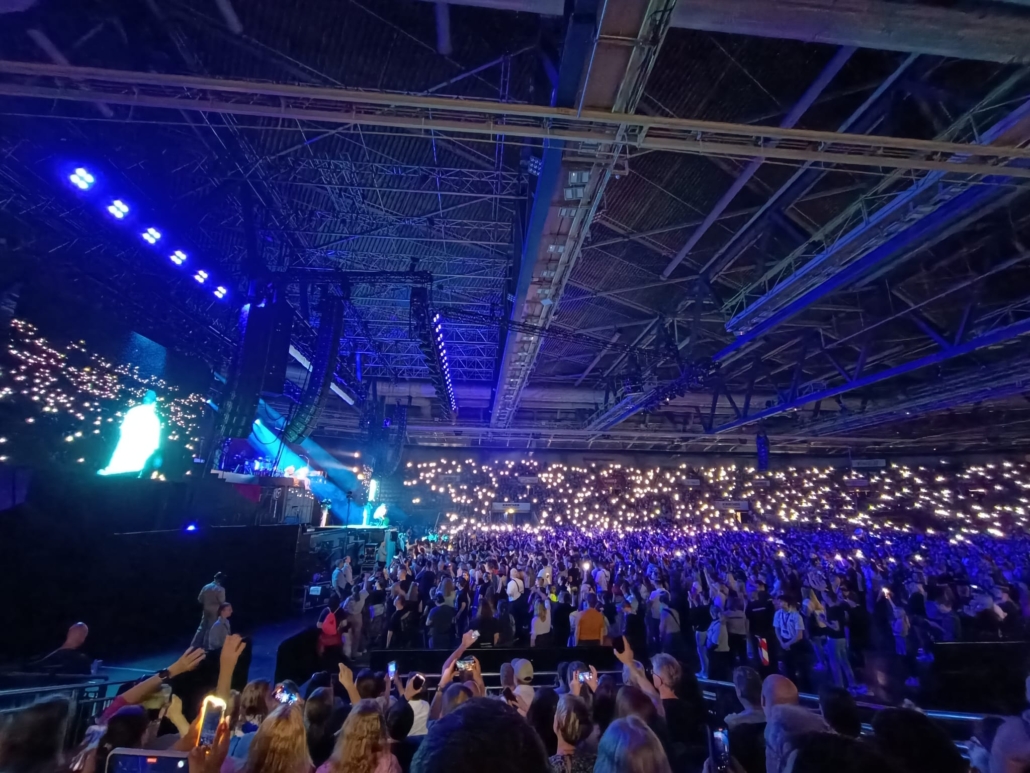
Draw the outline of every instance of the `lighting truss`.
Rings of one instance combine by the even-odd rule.
[[[941,171],[972,175],[993,174],[1004,164],[1009,177],[1030,178],[1030,169],[1008,166],[1012,160],[1030,158],[1030,150],[1023,148],[973,146],[963,143],[769,127],[588,110],[572,111],[540,106],[249,81],[0,60],[0,72],[9,78],[0,84],[2,95],[51,100],[96,102],[140,108],[190,110],[257,117],[304,120],[405,130],[421,134],[431,131],[447,134],[559,139],[573,145],[623,144],[639,149],[732,157],[808,161],[867,168]],[[32,79],[49,79],[48,86]],[[63,85],[68,81],[78,84],[73,88]]]
[[[432,314],[430,307],[428,293],[425,287],[415,287],[411,289],[410,302],[411,316],[418,342],[430,373],[430,379],[446,416],[452,420],[456,418],[457,408],[440,314]]]

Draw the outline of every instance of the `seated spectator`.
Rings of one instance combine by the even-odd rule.
[[[799,706],[779,704],[766,709],[767,722],[765,730],[766,758],[765,773],[787,773],[790,769],[789,764],[791,755],[798,747],[804,737],[813,733],[827,732],[830,728],[820,716]]]
[[[692,674],[685,674],[679,661],[667,654],[658,654],[651,658],[652,670],[652,681],[661,701],[670,737],[698,746],[705,745],[704,723],[707,713],[696,677]]]
[[[297,706],[281,705],[269,714],[261,724],[250,746],[245,763],[241,769],[241,773],[308,773],[312,768],[301,711]]]
[[[800,700],[799,693],[796,685],[789,679],[780,675],[774,674],[769,676],[764,680],[762,688],[761,705],[768,719],[769,710],[775,706],[784,705],[798,705]]]
[[[234,739],[230,741],[230,756],[237,757],[246,757],[246,749],[237,752],[239,746],[238,739],[256,732],[258,728],[271,711],[278,705],[272,696],[272,686],[267,680],[260,679],[249,682],[241,693],[237,724],[233,729]]]
[[[303,712],[309,753],[314,766],[318,767],[328,760],[333,750],[335,742],[335,735],[343,721],[342,705],[337,708],[331,688],[319,687],[313,691],[304,703]]]
[[[557,741],[556,753],[550,757],[551,770],[555,773],[592,773],[596,760],[596,754],[585,749],[586,743],[592,734],[593,727],[589,711],[586,704],[579,696],[564,695],[559,699],[554,718],[553,728]]]
[[[138,705],[129,705],[118,709],[107,721],[106,729],[97,746],[94,758],[94,770],[98,772],[107,771],[107,756],[116,748],[139,749],[144,748],[148,742],[156,733],[156,723],[152,723],[145,709]]]
[[[1013,717],[1005,720],[996,732],[990,754],[990,773],[1025,773],[1030,767],[1030,731],[1025,720],[1019,717]]]
[[[597,688],[594,692],[592,701],[591,714],[597,740],[606,730],[615,717],[616,699],[619,687],[612,675],[606,674],[600,677]]]
[[[410,769],[412,759],[422,739],[421,735],[413,738],[410,733],[413,726],[415,717],[410,705],[407,701],[401,700],[392,704],[388,710],[385,718],[388,737],[392,754],[396,757],[403,772],[407,773]]]
[[[852,694],[847,690],[841,687],[827,686],[820,692],[819,699],[820,710],[821,714],[831,728],[839,734],[853,738],[858,738],[861,734],[861,720],[856,702]]]
[[[946,730],[935,721],[918,711],[905,708],[889,708],[877,712],[872,721],[875,745],[883,754],[899,763],[909,773],[964,773],[967,765]]]
[[[487,770],[491,773],[551,773],[543,746],[533,728],[514,710],[501,701],[485,698],[476,698],[436,722],[422,742],[412,762],[411,773],[482,773]]]
[[[549,757],[557,753],[558,740],[554,730],[555,714],[559,699],[558,695],[553,688],[544,687],[538,690],[526,714],[526,719],[537,732]]]
[[[338,736],[334,750],[329,760],[318,769],[317,773],[401,773],[400,764],[391,751],[384,720],[379,703],[373,700],[362,700],[352,708]]]
[[[763,709],[763,682],[759,673],[752,668],[744,666],[734,669],[733,678],[736,694],[744,709],[740,713],[727,715],[725,719],[728,733],[729,745],[732,755],[748,773],[765,773],[765,739],[766,715]]]
[[[1004,717],[994,716],[988,716],[975,723],[973,734],[968,745],[970,769],[973,773],[991,773],[990,761],[991,757],[991,750],[998,731],[1005,721]]]
[[[746,666],[741,666],[734,669],[733,674],[733,682],[736,695],[743,708],[741,712],[727,715],[724,720],[727,726],[731,731],[736,725],[753,724],[764,724],[766,720],[762,705],[763,682],[760,674],[753,668]]]
[[[792,773],[906,773],[903,769],[879,753],[873,746],[858,739],[831,733],[818,732],[802,737],[792,758],[793,764],[791,768]]]
[[[81,650],[90,632],[86,623],[79,622],[74,624],[68,629],[64,643],[56,650],[41,658],[26,665],[26,671],[34,673],[71,674],[83,675],[91,673],[92,659]]]
[[[0,728],[0,771],[7,773],[47,773],[60,767],[65,733],[71,708],[68,699],[62,696],[54,696],[37,702],[8,716]]]
[[[447,686],[442,692],[442,698],[440,704],[440,718],[446,716],[465,703],[473,699],[473,694],[470,688],[462,684],[455,683]]]
[[[637,715],[615,720],[604,733],[599,745],[593,773],[671,773],[669,762],[661,742],[652,730]]]
[[[514,672],[516,685],[514,691],[521,705],[525,705],[527,710],[534,700],[535,694],[532,684],[534,676],[534,671],[531,661],[524,659],[516,659],[511,662]]]

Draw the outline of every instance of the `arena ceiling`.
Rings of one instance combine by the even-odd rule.
[[[1030,8],[1019,2],[932,4],[817,0],[577,0],[364,1],[180,0],[4,0],[0,5],[0,268],[7,283],[31,273],[97,298],[145,333],[224,368],[236,343],[234,319],[252,278],[273,276],[290,288],[296,351],[309,354],[319,322],[317,300],[335,271],[370,273],[351,285],[337,388],[317,432],[356,437],[371,384],[388,403],[410,403],[407,439],[421,444],[688,451],[754,449],[755,433],[765,431],[774,450],[872,453],[1009,449],[1029,444],[1030,218]],[[220,299],[67,184],[67,165],[89,164],[197,256],[228,292]],[[395,277],[411,269],[432,274],[431,305],[441,315],[458,407],[456,420],[445,419],[409,317],[410,284]]]

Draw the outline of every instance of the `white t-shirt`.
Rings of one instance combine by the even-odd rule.
[[[594,571],[593,575],[598,594],[599,593],[607,592],[610,576],[607,570],[603,568],[599,568]]]
[[[551,622],[551,606],[549,600],[546,605],[548,610],[547,618],[542,620],[534,614],[531,624],[531,633],[538,636],[550,633],[552,627]]]
[[[525,588],[523,581],[512,578],[507,585],[507,594],[510,602],[514,602],[523,595]]]
[[[428,732],[427,723],[430,711],[430,707],[429,703],[423,700],[412,700],[409,704],[413,710],[414,716],[414,722],[408,736],[425,736]]]

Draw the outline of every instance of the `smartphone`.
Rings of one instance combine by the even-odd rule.
[[[472,635],[473,641],[477,641],[480,636],[480,632],[474,629],[470,631]]]
[[[709,728],[708,733],[708,745],[709,759],[711,760],[713,773],[728,773],[730,756],[728,734],[727,729],[721,727],[714,730]]]
[[[201,709],[201,714],[196,746],[209,746],[213,745],[219,724],[220,724],[226,709],[226,702],[217,696],[209,695],[204,698]]]
[[[109,753],[104,773],[186,773],[188,770],[187,753],[179,751],[158,750],[147,750],[123,748],[116,748]]]
[[[412,678],[412,683],[413,687],[416,691],[420,691],[424,687],[426,680],[425,676],[421,674],[415,674]]]
[[[474,659],[470,657],[460,659],[455,663],[457,671],[469,671],[473,669],[474,665]]]
[[[397,670],[397,666],[396,661],[389,661],[388,666],[387,673],[389,678],[392,680],[396,676]]]
[[[292,705],[298,701],[300,696],[295,692],[286,688],[284,685],[280,684],[274,690],[273,696],[277,702],[281,704]]]
[[[579,683],[583,684],[587,683],[591,675],[589,672],[578,672],[578,679]]]
[[[622,635],[613,638],[613,647],[617,653],[622,654],[625,650],[625,641]]]

